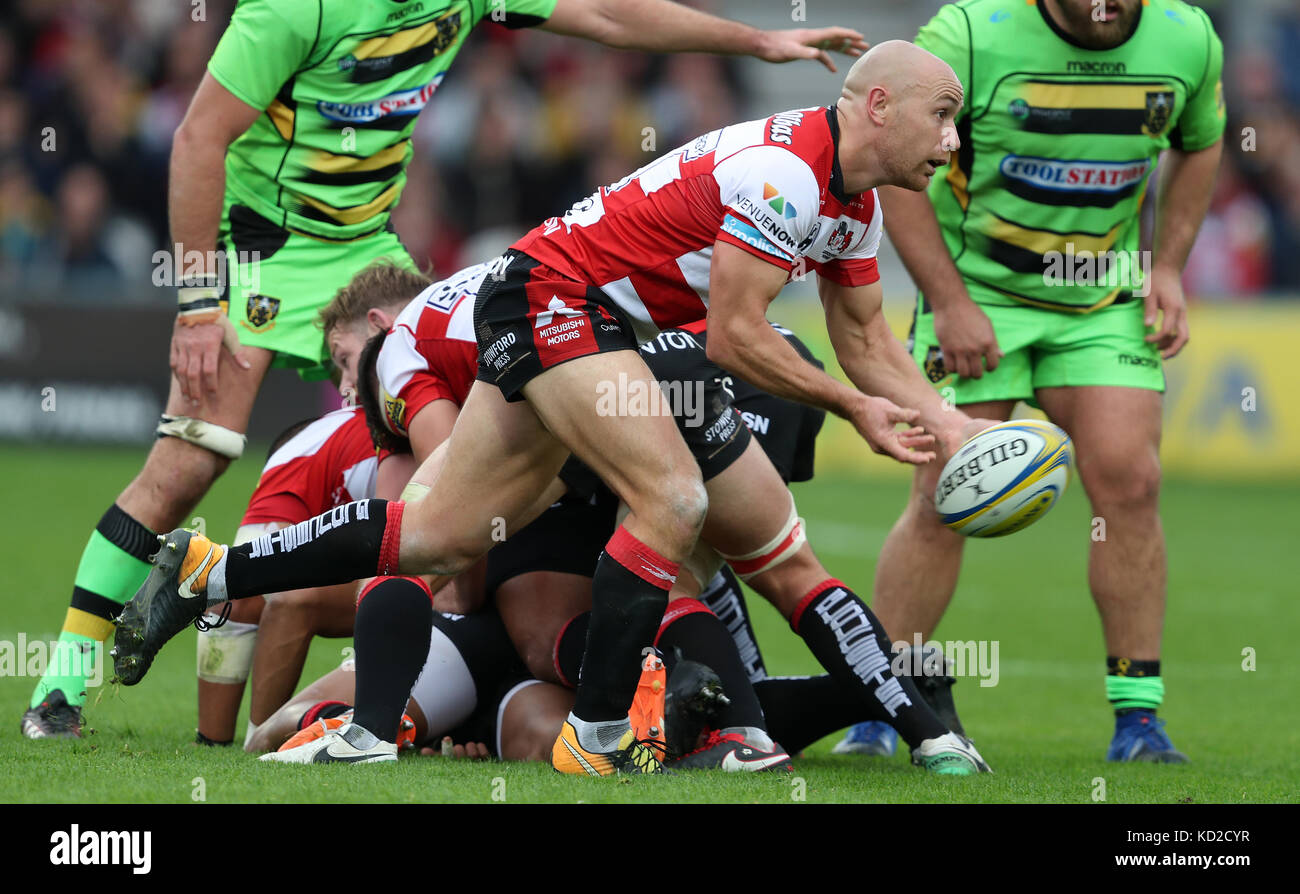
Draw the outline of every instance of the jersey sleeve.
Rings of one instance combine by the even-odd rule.
[[[1221,76],[1223,63],[1223,46],[1204,12],[1197,10],[1206,30],[1207,54],[1205,76],[1188,97],[1186,107],[1170,137],[1172,148],[1190,152],[1206,148],[1221,138],[1226,126],[1226,113]]]
[[[872,284],[880,280],[877,262],[877,256],[883,230],[883,211],[877,194],[873,188],[872,197],[874,206],[871,219],[863,236],[843,254],[828,261],[811,264],[818,275],[843,286],[852,287]]]
[[[819,214],[820,202],[817,178],[808,163],[794,152],[774,146],[756,146],[739,151],[720,162],[714,171],[724,212],[717,238],[787,271],[791,271],[800,255],[798,247],[811,231]]]
[[[319,20],[319,3],[312,0],[243,0],[238,5],[208,64],[208,70],[217,82],[246,104],[261,110],[268,107],[286,81],[298,71],[310,55],[317,35]]]
[[[511,29],[534,27],[543,23],[551,17],[557,4],[557,0],[491,0],[485,4],[483,19],[499,24]]]
[[[437,348],[446,353],[448,362],[444,364],[431,363],[419,349],[416,338],[407,326],[397,326],[385,341],[376,363],[385,424],[392,433],[409,438],[409,424],[419,411],[434,401],[442,399],[451,401],[459,406],[472,384],[476,368],[476,345],[450,340],[439,343]]]
[[[930,21],[919,30],[915,40],[916,45],[936,55],[952,68],[966,93],[965,101],[957,119],[970,114],[970,94],[973,77],[970,28],[964,12],[955,2],[942,7]]]
[[[299,458],[265,470],[258,482],[240,525],[280,522],[294,524],[316,515],[304,495],[310,491],[310,462],[305,458]]]

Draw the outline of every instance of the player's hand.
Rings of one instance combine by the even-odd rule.
[[[421,749],[421,754],[427,756],[439,756],[462,759],[479,760],[491,760],[491,755],[484,743],[476,742],[457,744],[448,736],[444,736],[440,744],[440,749],[436,750],[427,746]]]
[[[936,306],[934,312],[935,333],[942,351],[945,368],[963,378],[981,378],[986,367],[990,372],[996,369],[1003,355],[988,316],[966,295],[941,308]]]
[[[956,429],[956,437],[944,444],[945,457],[951,457],[967,441],[980,432],[994,425],[999,424],[999,420],[976,418],[968,420]]]
[[[853,29],[837,27],[815,29],[790,29],[764,32],[762,44],[755,55],[766,62],[781,63],[804,59],[817,60],[832,72],[838,71],[827,51],[839,52],[856,58],[871,47],[861,33]]]
[[[238,365],[245,369],[251,368],[251,364],[241,352],[237,334],[228,316],[221,313],[214,322],[190,326],[182,325],[178,319],[174,326],[170,352],[170,366],[178,382],[183,397],[195,406],[201,404],[204,394],[215,395],[218,389],[219,354],[223,348],[229,351]]]
[[[1167,360],[1177,355],[1189,340],[1189,328],[1186,311],[1186,303],[1180,275],[1177,271],[1155,267],[1148,280],[1149,290],[1144,299],[1144,324],[1149,328],[1157,325],[1157,310],[1160,315],[1160,330],[1146,336],[1145,341],[1154,344],[1161,352],[1161,358]]]
[[[863,396],[850,410],[849,419],[875,453],[890,456],[903,463],[920,465],[933,460],[936,454],[923,448],[933,448],[936,442],[934,435],[928,433],[920,426],[914,424],[921,414],[918,410],[901,408],[884,398]],[[905,424],[909,428],[897,429],[897,424]]]

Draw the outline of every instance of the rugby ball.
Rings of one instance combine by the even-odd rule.
[[[966,536],[993,537],[1009,534],[1028,526],[1046,514],[1066,489],[1073,460],[1071,439],[1061,428],[1049,422],[1034,420],[1015,420],[995,425],[978,433],[965,442],[944,466],[935,493],[935,506],[945,526]]]

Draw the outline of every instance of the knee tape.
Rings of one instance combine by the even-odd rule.
[[[200,632],[197,637],[197,676],[205,682],[229,684],[242,683],[247,680],[253,659],[258,625],[229,620],[225,625]]]
[[[241,456],[246,443],[246,435],[203,420],[182,416],[170,416],[163,413],[156,430],[158,437],[175,437],[221,456],[234,460]]]
[[[778,534],[765,545],[750,553],[738,556],[722,555],[741,581],[748,581],[757,575],[773,569],[796,554],[806,541],[803,520],[798,517],[797,509],[791,495],[789,516]]]
[[[680,565],[681,570],[689,572],[699,584],[699,592],[703,592],[721,569],[724,563],[723,557],[715,550],[701,540],[697,540],[694,550]]]
[[[413,481],[409,481],[402,490],[399,499],[404,502],[409,503],[416,502],[421,499],[431,490],[431,486]]]

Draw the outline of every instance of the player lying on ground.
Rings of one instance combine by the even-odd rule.
[[[959,142],[950,120],[961,105],[961,89],[950,67],[908,43],[882,43],[853,65],[835,106],[795,111],[715,131],[669,154],[530,232],[499,260],[475,297],[480,371],[449,438],[433,489],[417,502],[362,501],[250,545],[227,549],[186,531],[168,535],[150,577],[124,614],[115,652],[119,679],[134,683],[146,671],[158,648],[210,604],[280,588],[340,582],[372,574],[433,573],[439,586],[489,550],[502,519],[509,530],[550,504],[545,495],[570,452],[593,469],[631,508],[606,547],[593,578],[593,617],[574,708],[556,744],[553,763],[565,772],[658,772],[662,764],[630,731],[625,711],[638,680],[640,651],[652,640],[680,563],[691,553],[708,506],[699,470],[672,421],[659,415],[605,416],[594,405],[601,381],[655,387],[636,345],[666,328],[710,317],[710,356],[768,392],[839,413],[851,421],[873,449],[914,465],[935,459],[928,447],[960,444],[962,433],[890,332],[881,314],[874,241],[865,238],[876,209],[874,186],[890,182],[920,190]],[[799,263],[816,269],[836,357],[858,388],[846,387],[802,360],[767,323],[763,313]],[[822,664],[844,662],[831,616],[805,612],[800,621]],[[396,629],[428,630],[433,606],[413,595],[390,607]],[[921,409],[904,409],[870,392],[889,393]],[[425,654],[403,656],[417,672]]]
[[[416,121],[476,24],[486,18],[510,28],[537,27],[622,49],[751,55],[774,64],[808,58],[835,70],[827,50],[857,55],[868,46],[859,32],[844,27],[763,31],[664,0],[497,0],[450,9],[445,3],[408,4],[395,16],[389,3],[321,3],[316,0],[243,0],[236,7],[172,143],[168,212],[179,287],[179,311],[169,350],[173,377],[157,440],[141,471],[103,515],[83,552],[60,642],[67,651],[107,639],[122,605],[146,578],[155,535],[184,521],[218,476],[242,453],[249,414],[266,371],[273,364],[318,374],[324,354],[314,322],[318,308],[361,267],[383,256],[414,266],[388,221],[401,195]],[[85,683],[91,668],[81,673],[43,675],[20,724],[26,737],[80,736]],[[51,661],[51,668],[83,667],[84,662]]]

